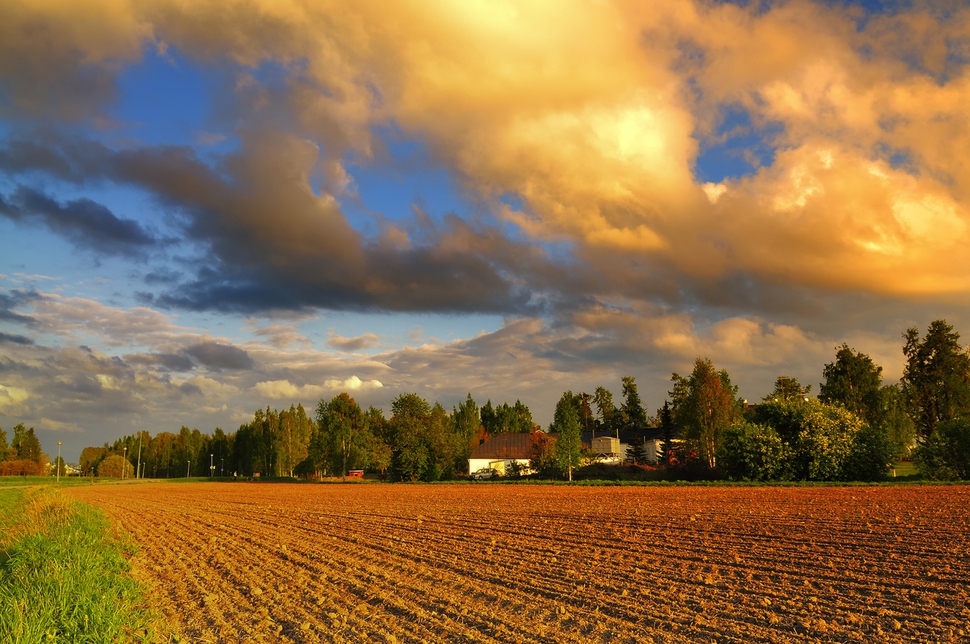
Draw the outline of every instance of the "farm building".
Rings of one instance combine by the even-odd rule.
[[[632,447],[643,440],[648,464],[655,464],[663,442],[663,432],[660,428],[647,427],[631,430],[621,430],[616,434],[595,434],[591,432],[585,432],[581,435],[584,446],[590,446],[592,451],[597,454],[601,462],[619,464],[632,460]],[[674,444],[680,443],[679,432],[675,427],[673,435]]]
[[[508,464],[515,462],[528,470],[530,462],[532,445],[531,434],[525,433],[503,433],[494,435],[491,439],[483,439],[472,453],[469,459],[469,474],[489,468],[504,476]]]

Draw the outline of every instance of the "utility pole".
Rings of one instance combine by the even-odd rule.
[[[136,479],[140,479],[141,467],[141,455],[142,437],[142,433],[140,430],[139,435],[139,439],[138,460],[138,464],[136,472]]]

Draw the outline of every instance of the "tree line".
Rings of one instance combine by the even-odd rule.
[[[13,438],[9,443],[6,431],[0,428],[0,475],[33,475],[44,474],[48,461],[48,457],[43,451],[40,443],[32,427],[28,429],[22,422],[13,427]]]
[[[706,470],[706,475],[749,480],[877,480],[886,476],[893,461],[912,455],[927,478],[970,478],[970,355],[959,343],[959,335],[943,319],[932,322],[923,338],[915,327],[904,333],[905,372],[899,384],[883,384],[882,369],[868,356],[844,344],[838,347],[833,362],[826,364],[817,397],[811,397],[811,388],[786,375],[777,378],[774,390],[754,405],[741,398],[728,373],[705,358],[697,358],[689,375],[671,374],[672,387],[662,407],[649,417],[641,401],[634,376],[622,377],[620,405],[614,404],[613,393],[601,385],[592,393],[566,391],[557,403],[552,423],[544,430],[534,423],[529,408],[521,402],[478,405],[470,394],[450,411],[413,393],[403,393],[392,401],[390,418],[373,406],[363,410],[347,392],[319,402],[312,416],[300,404],[283,410],[267,408],[255,411],[253,419],[230,434],[217,427],[211,435],[183,426],[178,434],[140,432],[82,452],[79,465],[84,475],[169,477],[192,476],[345,476],[349,470],[370,470],[390,480],[429,481],[448,479],[467,473],[467,460],[480,441],[503,432],[532,433],[532,470],[540,476],[572,478],[573,471],[594,459],[581,442],[583,432],[626,436],[658,427],[663,438],[658,455],[647,454],[642,440],[632,439],[629,456],[637,463],[659,460],[659,467]],[[33,454],[32,430],[17,426],[13,448],[6,448],[6,435],[0,431],[0,455]]]

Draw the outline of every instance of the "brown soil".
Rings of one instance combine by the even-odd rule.
[[[65,493],[104,508],[140,545],[133,572],[153,585],[159,607],[187,640],[205,642],[698,642],[802,642],[807,641],[970,642],[970,491],[968,487],[739,488],[735,487],[584,487],[477,485],[291,485],[234,483],[230,484],[154,484],[73,488]]]

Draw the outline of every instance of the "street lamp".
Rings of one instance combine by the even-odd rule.
[[[214,472],[215,468],[214,464],[213,455],[214,454],[210,453],[210,478],[214,476]]]
[[[189,472],[191,461],[187,461],[187,469],[186,478],[190,477],[189,476]]]
[[[61,449],[62,441],[57,441],[58,449],[58,455],[56,465],[56,481],[59,485],[59,477],[61,466]]]
[[[126,453],[127,455],[127,448],[125,445],[123,452],[123,474],[122,479],[124,480],[126,478],[127,462]]]
[[[223,477],[224,477],[224,457],[221,459],[220,476]]]

